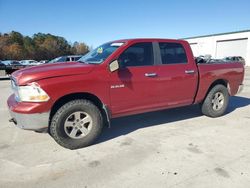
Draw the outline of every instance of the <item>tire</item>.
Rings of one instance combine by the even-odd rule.
[[[97,106],[94,105],[91,101],[79,99],[80,100],[73,100],[65,104],[59,108],[52,118],[51,123],[49,129],[50,134],[58,144],[66,148],[71,149],[76,149],[88,146],[92,144],[96,140],[100,134],[102,130],[103,124],[103,119],[100,111]]]
[[[201,105],[201,110],[204,115],[211,117],[217,117],[222,116],[225,112],[227,108],[229,101],[229,94],[227,88],[223,85],[220,84],[216,85],[210,90],[205,99]]]

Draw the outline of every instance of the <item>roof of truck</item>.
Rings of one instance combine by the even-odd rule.
[[[122,39],[111,41],[112,42],[121,42],[136,41],[159,41],[163,40],[174,41],[182,41],[178,39],[173,39],[159,38],[132,38],[130,39]]]

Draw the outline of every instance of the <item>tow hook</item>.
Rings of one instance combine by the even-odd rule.
[[[16,126],[17,123],[15,119],[13,118],[9,119],[9,122],[13,122]]]

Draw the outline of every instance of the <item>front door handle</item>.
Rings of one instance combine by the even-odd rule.
[[[195,72],[195,70],[185,70],[185,73],[188,74],[194,74]]]
[[[158,75],[155,73],[145,73],[145,76],[148,77],[156,77]]]

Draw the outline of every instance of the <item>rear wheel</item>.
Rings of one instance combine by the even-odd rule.
[[[51,135],[57,143],[66,148],[71,149],[76,149],[84,147],[89,145],[93,143],[97,138],[100,134],[103,126],[103,122],[100,110],[90,101],[86,100],[74,100],[67,103],[60,108],[58,110],[53,117],[51,123],[49,130]]]
[[[201,110],[204,115],[211,117],[218,117],[224,114],[227,108],[229,100],[229,94],[227,88],[223,85],[219,84],[219,85],[214,86],[209,92],[206,97],[204,101],[201,105]]]

